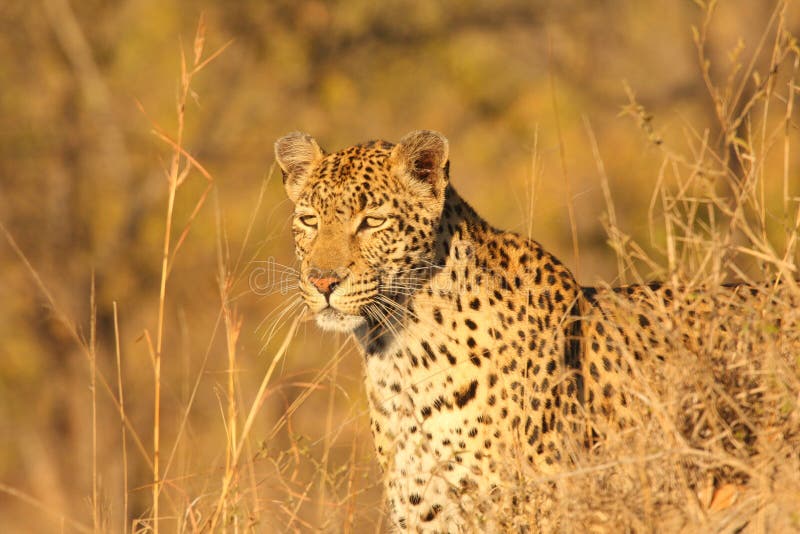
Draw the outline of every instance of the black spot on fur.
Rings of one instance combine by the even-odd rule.
[[[461,408],[475,398],[478,385],[477,379],[470,382],[468,387],[461,391],[457,391],[453,394],[455,399],[456,405]]]

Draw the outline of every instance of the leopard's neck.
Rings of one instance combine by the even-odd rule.
[[[382,356],[387,352],[397,350],[398,338],[404,335],[413,319],[420,312],[418,295],[432,290],[429,285],[431,280],[442,272],[452,270],[456,265],[465,261],[473,254],[474,247],[482,245],[490,235],[498,233],[460,196],[452,186],[448,186],[445,191],[445,198],[440,222],[436,231],[433,259],[429,264],[414,266],[416,288],[413,293],[396,296],[396,310],[403,310],[402,314],[385,314],[385,319],[380,322],[369,320],[354,333],[366,357]]]

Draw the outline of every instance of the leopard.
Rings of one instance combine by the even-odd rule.
[[[278,139],[274,147],[286,194],[293,204],[292,229],[300,274],[297,287],[320,329],[353,335],[360,350],[373,440],[394,528],[410,532],[465,532],[510,529],[525,531],[533,526],[498,523],[497,516],[512,517],[520,505],[520,492],[508,491],[532,473],[544,479],[569,467],[576,450],[594,444],[609,427],[624,428],[632,422],[632,399],[624,386],[632,377],[630,362],[665,360],[674,341],[653,324],[670,320],[672,290],[667,284],[644,284],[619,288],[584,288],[561,261],[530,237],[492,227],[458,193],[450,181],[449,141],[443,134],[428,129],[410,132],[398,142],[370,141],[328,154],[310,134],[295,132]],[[627,313],[623,326],[609,329],[608,316]],[[611,304],[620,298],[632,305],[627,312]],[[548,502],[535,505],[545,511]]]

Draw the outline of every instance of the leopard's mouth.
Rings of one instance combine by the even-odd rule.
[[[355,315],[347,314],[329,305],[317,312],[315,316],[318,326],[324,330],[343,332],[351,332],[366,323],[366,319],[360,315]]]

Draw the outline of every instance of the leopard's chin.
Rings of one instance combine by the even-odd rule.
[[[322,330],[348,333],[352,332],[366,323],[365,318],[358,315],[348,315],[332,307],[328,307],[316,313],[315,319],[318,325]]]

